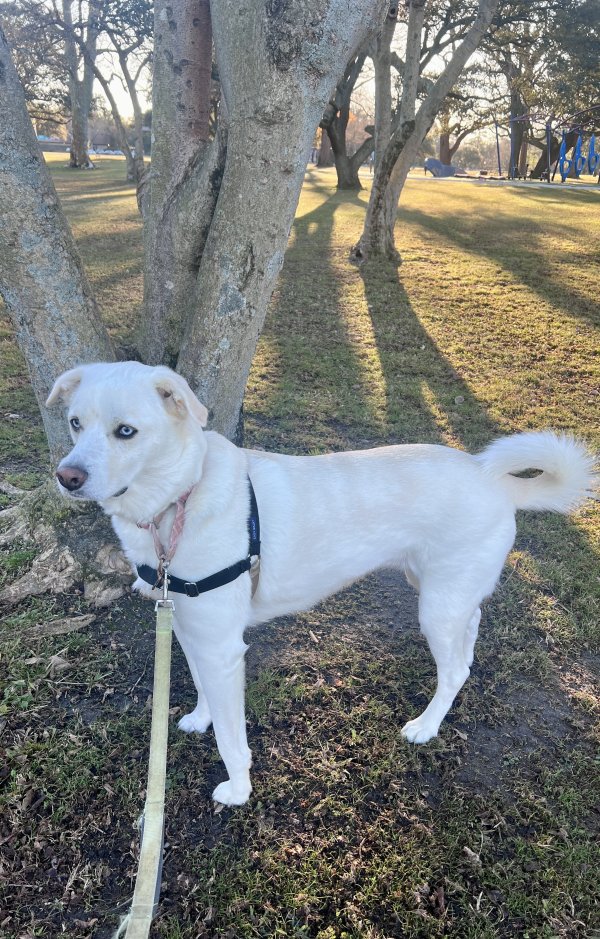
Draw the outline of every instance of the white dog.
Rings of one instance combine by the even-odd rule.
[[[219,751],[230,777],[214,790],[214,799],[228,805],[242,804],[249,798],[251,754],[247,744],[244,704],[244,630],[250,625],[310,608],[324,598],[379,567],[400,567],[419,592],[419,622],[437,665],[437,690],[424,712],[401,731],[410,742],[422,743],[434,737],[470,671],[480,618],[480,602],[493,591],[515,536],[515,508],[546,509],[567,513],[583,502],[597,485],[592,458],[580,442],[548,432],[525,433],[498,440],[476,457],[444,446],[408,445],[310,457],[286,456],[238,448],[216,432],[204,432],[208,412],[181,377],[167,368],[129,363],[81,365],[58,378],[47,401],[49,406],[62,399],[67,405],[74,447],[56,471],[61,490],[74,499],[97,500],[109,515],[131,563],[143,577],[134,586],[149,592],[160,565],[156,553],[174,554],[169,571],[193,595],[176,594],[176,634],[186,656],[198,694],[197,706],[178,723],[185,732],[204,732],[212,721]],[[247,556],[258,553],[255,514],[252,510],[251,487],[256,493],[262,536],[260,575],[254,595]],[[221,572],[226,581],[194,597],[196,583]],[[541,474],[527,479],[513,475],[531,467]]]

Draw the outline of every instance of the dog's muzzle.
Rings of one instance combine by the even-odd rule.
[[[76,466],[62,466],[56,471],[56,476],[61,487],[69,492],[75,492],[81,489],[88,478],[88,474],[83,468]]]

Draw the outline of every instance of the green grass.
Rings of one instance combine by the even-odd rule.
[[[161,907],[152,935],[164,939],[307,937],[311,939],[425,939],[450,935],[459,939],[556,939],[599,935],[598,850],[598,667],[600,651],[599,512],[588,506],[571,520],[525,512],[519,516],[519,534],[496,594],[486,605],[473,673],[434,743],[415,749],[401,739],[401,724],[423,707],[434,683],[434,666],[417,632],[415,597],[390,574],[373,577],[309,613],[253,631],[248,659],[248,725],[254,760],[252,800],[243,809],[214,811],[209,794],[224,774],[210,734],[192,739],[173,732],[169,751],[166,850]],[[281,276],[253,366],[245,403],[247,444],[305,454],[391,442],[429,441],[476,449],[500,433],[551,426],[580,434],[599,447],[599,405],[597,220],[599,193],[410,179],[397,226],[403,265],[350,266],[347,254],[360,233],[367,193],[347,199],[335,192],[332,171],[309,171]],[[40,597],[5,614],[0,633],[0,725],[5,751],[1,808],[3,935],[105,939],[131,894],[138,839],[132,826],[143,804],[152,666],[151,607],[123,599],[85,629],[54,635],[64,616],[87,612],[82,599]],[[118,342],[130,343],[141,303],[141,228],[132,191],[123,183],[124,163],[107,159],[92,174],[66,171],[61,155],[51,166],[108,325]],[[34,486],[45,471],[44,438],[22,360],[7,321],[1,322],[0,463],[12,484]],[[179,653],[174,651],[172,718],[193,702],[192,684]],[[0,578],[16,577],[32,561],[28,549],[18,545],[0,556]]]

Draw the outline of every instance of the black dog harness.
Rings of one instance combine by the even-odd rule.
[[[254,490],[249,476],[248,481],[250,497],[250,512],[247,523],[249,544],[247,557],[240,561],[216,573],[195,582],[189,582],[168,573],[168,591],[183,594],[193,598],[236,580],[241,574],[250,571],[253,576],[257,571],[260,555],[260,527],[258,509]],[[161,587],[163,578],[159,571],[149,565],[143,564],[137,567],[138,576],[153,587]]]

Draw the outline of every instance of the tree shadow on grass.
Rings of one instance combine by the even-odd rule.
[[[334,234],[337,210],[350,204],[363,208],[360,198],[334,192],[318,181],[313,181],[313,190],[318,194],[325,193],[329,198],[295,219],[284,264],[262,336],[250,379],[245,406],[247,440],[251,442],[257,424],[277,421],[278,427],[285,432],[283,448],[303,452],[313,449],[339,449],[350,445],[349,426],[365,445],[373,441],[373,427],[377,428],[379,438],[384,431],[377,405],[377,391],[369,379],[369,362],[359,335],[360,326],[345,314],[352,299],[347,297],[348,279],[360,289],[358,274],[352,269],[348,278],[340,278],[340,264],[346,251]]]
[[[488,258],[538,296],[569,318],[577,317],[593,326],[598,326],[598,308],[589,293],[580,292],[574,284],[565,282],[563,264],[565,260],[557,246],[556,262],[551,265],[536,247],[538,239],[552,235],[564,246],[572,239],[572,229],[569,225],[556,226],[551,230],[543,223],[531,218],[516,220],[513,216],[491,215],[482,212],[460,220],[461,224],[449,224],[447,216],[433,215],[421,210],[402,207],[400,220],[431,231],[439,237],[440,248],[445,243],[454,243],[461,251]],[[544,196],[519,192],[517,196],[524,201],[528,199],[543,202]]]
[[[301,434],[300,451],[315,447],[327,449],[388,442],[441,442],[467,447],[479,446],[498,433],[481,404],[423,328],[393,267],[385,264],[364,266],[360,271],[346,261],[365,205],[363,198],[335,192],[313,173],[310,181],[315,192],[329,197],[295,220],[285,262],[261,342],[265,353],[260,348],[250,381],[249,398],[256,403],[254,412],[246,405],[246,424],[251,442],[253,421],[260,421],[260,411],[293,436]],[[339,209],[356,206],[356,224],[340,229],[335,219]]]
[[[399,443],[418,442],[445,443],[471,450],[481,446],[499,434],[499,428],[490,418],[485,408],[424,328],[412,305],[407,291],[396,267],[387,261],[370,261],[360,266],[365,295],[385,380],[387,399],[387,416],[390,435]]]

